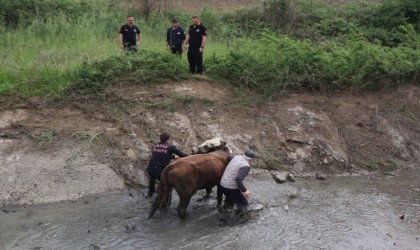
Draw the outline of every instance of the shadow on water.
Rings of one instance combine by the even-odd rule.
[[[306,180],[280,185],[270,181],[260,181],[249,178],[245,181],[252,194],[250,201],[255,209],[259,204],[263,209],[255,213],[247,223],[224,227],[220,227],[218,221],[221,216],[216,208],[215,198],[202,202],[197,202],[201,194],[195,195],[189,207],[189,218],[183,222],[176,215],[177,195],[173,195],[174,201],[167,212],[158,212],[151,220],[146,220],[149,210],[149,201],[144,199],[140,193],[131,191],[132,196],[127,192],[115,193],[87,198],[74,203],[56,204],[28,207],[15,212],[5,209],[0,214],[0,249],[234,249],[419,249],[420,241],[420,171],[414,171],[405,175],[390,178],[344,177],[336,177],[324,181]]]

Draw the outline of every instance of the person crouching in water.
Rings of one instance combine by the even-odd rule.
[[[225,170],[220,183],[222,191],[225,196],[224,208],[227,209],[233,208],[235,204],[238,208],[237,214],[244,214],[247,210],[248,203],[247,199],[250,195],[250,193],[243,184],[243,180],[248,174],[250,170],[250,165],[248,161],[252,160],[256,157],[256,153],[250,150],[246,150],[244,155],[237,155],[233,157],[227,166]]]
[[[152,155],[149,164],[147,168],[147,172],[149,175],[149,184],[147,197],[149,198],[152,197],[155,191],[155,185],[156,179],[160,180],[161,173],[166,166],[170,163],[171,159],[176,159],[175,155],[178,157],[185,157],[189,155],[179,150],[176,146],[172,144],[172,139],[169,133],[163,132],[165,133],[160,134],[160,142],[154,145],[152,149]]]

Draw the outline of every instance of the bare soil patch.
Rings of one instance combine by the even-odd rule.
[[[149,159],[151,146],[161,131],[168,131],[173,135],[175,144],[187,152],[204,141],[216,137],[226,140],[236,153],[242,153],[244,149],[250,148],[258,152],[261,158],[252,167],[290,171],[301,177],[319,174],[369,174],[378,172],[392,174],[408,168],[419,168],[420,150],[420,87],[406,86],[395,89],[372,93],[356,93],[340,92],[329,95],[306,92],[287,93],[270,102],[252,102],[252,96],[245,100],[229,87],[206,80],[191,79],[181,82],[149,85],[141,83],[127,84],[122,82],[109,88],[105,93],[76,101],[64,102],[54,102],[43,100],[20,100],[0,99],[0,189],[0,204],[17,203],[33,203],[74,199],[88,193],[103,192],[124,187],[124,182],[134,185],[145,185],[147,180],[144,170]]]

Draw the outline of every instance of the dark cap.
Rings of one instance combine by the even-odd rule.
[[[254,158],[258,155],[253,151],[248,149],[246,150],[245,151],[245,156],[249,157],[250,158]]]
[[[172,22],[179,22],[179,19],[175,17],[172,19]]]

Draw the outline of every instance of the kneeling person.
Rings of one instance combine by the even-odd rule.
[[[244,155],[237,155],[232,158],[225,170],[220,183],[223,193],[226,197],[224,207],[227,208],[232,208],[236,204],[238,208],[240,213],[246,211],[248,204],[247,198],[250,196],[250,193],[243,184],[243,180],[248,174],[250,170],[250,166],[248,161],[256,157],[256,153],[250,150],[246,150]]]

